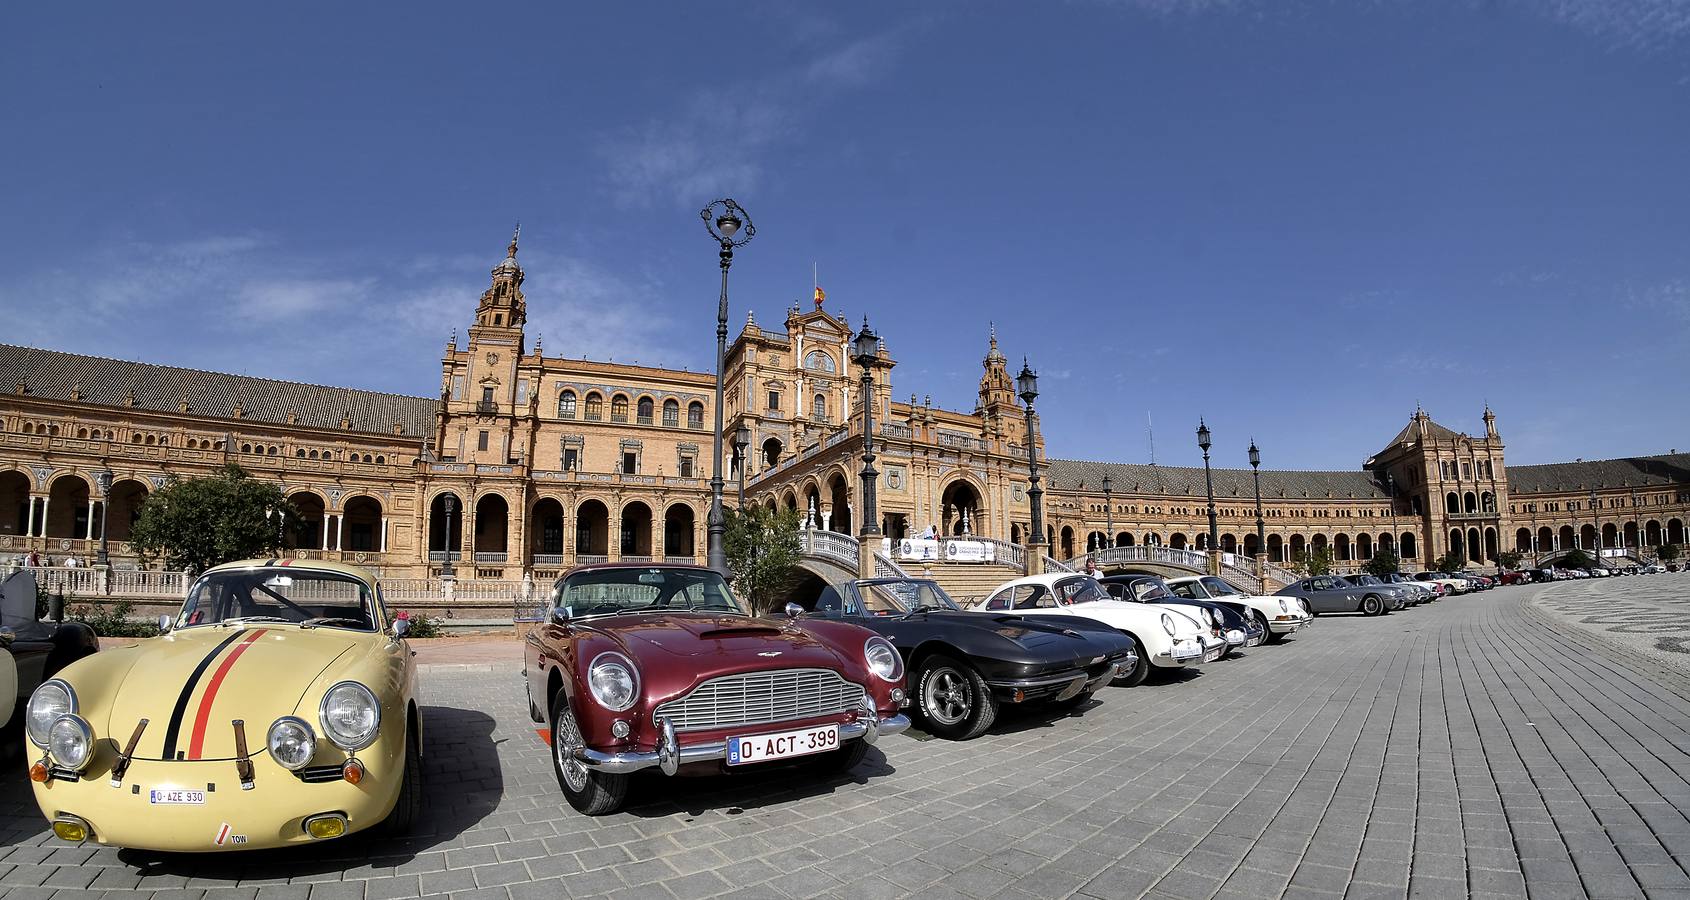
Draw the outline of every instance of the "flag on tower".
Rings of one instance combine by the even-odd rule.
[[[825,292],[818,286],[814,288],[814,300],[815,304],[819,309],[822,305],[826,296]]]

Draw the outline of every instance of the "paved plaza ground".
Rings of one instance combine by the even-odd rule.
[[[1102,691],[1091,707],[1075,715],[1008,714],[986,737],[962,745],[907,735],[885,739],[851,777],[820,783],[786,775],[640,780],[627,813],[587,820],[563,804],[545,751],[528,720],[511,647],[440,645],[425,673],[429,814],[416,837],[397,842],[362,839],[245,856],[181,857],[56,846],[47,835],[14,755],[0,784],[0,884],[6,900],[152,896],[156,900],[371,900],[444,894],[477,900],[583,897],[1026,897],[1611,897],[1690,898],[1690,668],[1684,661],[1690,574],[1510,587],[1372,619],[1326,615],[1297,639],[1158,684]]]

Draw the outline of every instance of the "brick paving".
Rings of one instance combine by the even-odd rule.
[[[907,735],[886,739],[851,776],[821,783],[784,774],[639,781],[628,812],[599,819],[582,818],[561,802],[546,753],[528,723],[515,667],[492,659],[485,670],[430,668],[425,686],[430,807],[418,834],[402,841],[354,839],[293,851],[196,858],[53,846],[12,759],[0,791],[0,884],[6,900],[154,897],[160,900],[371,900],[447,894],[477,900],[583,897],[1054,897],[1115,898],[1690,897],[1690,699],[1625,663],[1621,646],[1551,625],[1524,603],[1553,604],[1561,591],[1682,592],[1690,581],[1655,577],[1502,589],[1374,618],[1327,616],[1292,641],[1161,683],[1107,691],[1077,716],[1008,714],[982,739],[962,745]]]

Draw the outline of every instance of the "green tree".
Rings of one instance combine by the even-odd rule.
[[[1380,548],[1373,556],[1366,566],[1368,572],[1375,575],[1383,576],[1395,573],[1400,570],[1400,559],[1395,553],[1388,549]]]
[[[1497,562],[1502,569],[1509,570],[1515,569],[1519,564],[1523,557],[1522,553],[1518,551],[1503,551],[1498,553],[1496,558]]]
[[[1299,552],[1293,555],[1291,565],[1293,570],[1305,576],[1331,574],[1332,566],[1335,557],[1331,547],[1317,547],[1312,552]]]
[[[1657,559],[1664,563],[1670,563],[1675,561],[1681,556],[1681,551],[1679,545],[1667,543],[1660,546],[1655,550]]]
[[[1561,560],[1559,564],[1562,568],[1577,569],[1587,569],[1595,567],[1598,563],[1580,548],[1572,548]]]
[[[740,510],[727,509],[727,528],[724,538],[724,548],[730,572],[730,585],[757,615],[775,613],[774,605],[794,579],[802,550],[799,534],[800,520],[796,510],[771,511],[756,505]]]
[[[1458,550],[1452,549],[1433,562],[1434,571],[1445,572],[1458,572],[1467,566],[1467,560],[1465,554]]]
[[[277,556],[283,548],[283,534],[300,529],[299,515],[275,484],[256,480],[238,465],[230,463],[215,476],[173,480],[143,502],[130,541],[143,560],[150,564],[161,561],[166,569],[180,569],[196,574],[218,564],[240,559]]]

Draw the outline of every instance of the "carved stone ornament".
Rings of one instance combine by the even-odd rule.
[[[153,484],[156,489],[162,489],[168,481],[168,476],[162,475],[152,475],[149,479]]]
[[[39,466],[34,466],[32,469],[37,479],[38,487],[44,489],[47,485],[47,480],[56,471],[53,467]]]
[[[345,491],[337,488],[326,489],[325,493],[328,495],[333,506],[339,506],[341,498]]]
[[[489,365],[497,365],[500,359],[500,355],[495,351],[489,351],[486,355],[486,360]]]

